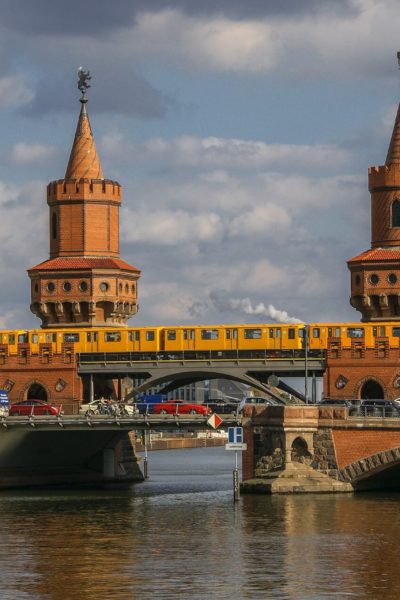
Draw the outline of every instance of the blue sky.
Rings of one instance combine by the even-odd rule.
[[[143,270],[139,288],[139,312],[130,323],[149,324],[269,322],[273,320],[332,321],[359,321],[359,314],[349,306],[350,286],[346,260],[370,247],[368,166],[384,164],[400,93],[400,75],[396,61],[399,9],[396,0],[203,0],[115,0],[58,3],[47,0],[0,0],[0,225],[1,327],[37,327],[41,323],[29,312],[30,282],[25,270],[48,258],[48,231],[47,182],[64,177],[79,111],[76,69],[82,65],[92,73],[88,109],[104,174],[122,183],[124,196],[121,212],[121,258]]]

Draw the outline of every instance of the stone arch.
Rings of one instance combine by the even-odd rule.
[[[27,383],[21,393],[21,400],[30,399],[37,399],[41,400],[48,401],[50,397],[49,391],[45,384],[37,380],[34,380],[28,383]]]
[[[311,453],[309,452],[308,445],[305,439],[301,436],[297,436],[293,441],[291,445],[291,461],[294,462],[302,462],[300,463],[308,462],[309,459],[311,459]]]
[[[369,486],[368,481],[396,468],[400,468],[400,446],[389,450],[381,451],[367,457],[362,458],[344,467],[338,471],[338,479],[342,481],[351,483],[354,488],[367,489],[370,487],[382,487],[380,486]],[[399,477],[391,478],[391,480],[396,483],[399,482]]]
[[[368,377],[363,380],[359,385],[357,396],[361,399],[385,399],[386,395],[385,385],[378,378],[372,377]]]

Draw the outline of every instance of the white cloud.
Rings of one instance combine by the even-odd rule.
[[[217,214],[213,213],[197,214],[192,214],[182,211],[166,211],[158,210],[152,211],[151,209],[141,213],[125,211],[125,216],[121,226],[121,232],[126,241],[172,246],[182,243],[204,241],[208,241],[217,237],[220,231],[220,220]]]
[[[13,75],[11,76],[5,76],[0,78],[0,109],[13,108],[17,108],[31,101],[34,97],[34,92],[30,89],[22,75]]]
[[[14,163],[23,165],[28,164],[45,163],[54,157],[54,155],[58,154],[58,149],[52,146],[48,146],[41,144],[34,144],[26,142],[17,142],[13,147],[11,153],[11,158]]]
[[[334,144],[318,144],[312,145],[296,144],[268,144],[262,141],[254,140],[245,140],[234,138],[182,136],[171,139],[155,138],[142,142],[129,141],[121,132],[112,131],[102,137],[100,144],[102,153],[114,162],[131,160],[136,163],[148,163],[177,168],[181,167],[216,170],[221,169],[242,169],[246,170],[266,168],[271,168],[296,171],[311,168],[315,171],[320,170],[331,170],[346,166],[351,158],[351,152]]]

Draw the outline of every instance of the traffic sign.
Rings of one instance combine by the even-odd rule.
[[[228,442],[225,446],[225,450],[238,450],[242,451],[247,450],[247,444],[243,442],[243,427],[228,427]]]
[[[219,427],[219,425],[224,421],[215,413],[211,415],[212,416],[208,419],[207,423],[212,427],[215,429]]]
[[[242,443],[243,441],[243,427],[229,427],[228,430],[228,441],[230,444],[235,443]]]

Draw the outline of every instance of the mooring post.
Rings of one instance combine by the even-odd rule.
[[[239,501],[240,495],[239,479],[238,460],[238,453],[236,449],[235,451],[235,468],[233,471],[233,486],[234,498],[234,502]]]
[[[147,432],[148,431],[144,430],[144,452],[143,471],[144,478],[146,481],[149,477],[148,470],[148,464],[147,445]]]

